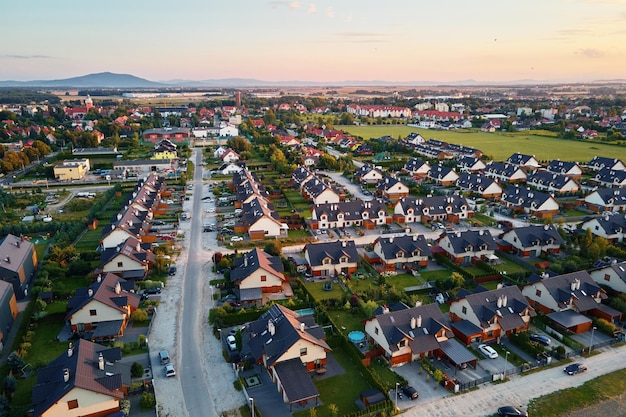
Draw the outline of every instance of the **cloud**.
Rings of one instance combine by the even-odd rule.
[[[330,18],[333,18],[335,13],[333,8],[332,6],[328,6],[326,9],[326,16]]]
[[[383,43],[390,42],[389,38],[389,34],[377,32],[340,32],[335,35],[340,41],[355,43]]]
[[[295,10],[299,9],[301,4],[299,2],[295,1],[290,1],[288,5],[290,9]]]
[[[600,58],[605,57],[605,53],[603,51],[593,48],[582,48],[584,49],[580,49],[575,53],[578,54],[583,55],[588,58]]]
[[[317,12],[317,8],[316,4],[310,3],[307,9],[307,13],[309,14],[313,14]]]
[[[10,54],[6,54],[8,55],[4,55],[4,57],[14,59],[56,59],[55,57],[51,56],[33,54],[35,55],[26,55]]]

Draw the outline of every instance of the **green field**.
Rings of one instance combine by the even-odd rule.
[[[443,131],[429,130],[399,125],[376,125],[374,126],[334,126],[337,128],[365,139],[376,138],[389,135],[395,138],[399,137],[405,137],[412,132],[420,133],[425,139],[436,139],[456,144],[478,148],[486,155],[497,161],[503,161],[516,152],[535,155],[538,160],[549,160],[558,159],[586,163],[596,156],[626,159],[626,147],[593,142],[571,141],[548,136],[551,132],[540,131],[547,136],[540,136],[531,132],[509,133],[491,133],[460,131]]]

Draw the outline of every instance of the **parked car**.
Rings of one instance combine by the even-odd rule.
[[[573,375],[587,371],[588,369],[586,365],[582,363],[573,363],[564,368],[564,372],[570,375]]]
[[[414,387],[410,386],[403,386],[401,389],[403,394],[408,398],[412,400],[416,399],[420,396],[418,392]]]
[[[498,408],[497,412],[498,416],[507,417],[528,417],[527,413],[516,408],[512,406],[504,406],[499,408]]]
[[[498,357],[498,353],[492,347],[485,344],[481,344],[478,346],[478,350],[486,357],[492,359],[494,359]]]
[[[161,288],[159,287],[153,287],[145,289],[144,293],[149,294],[160,294],[161,292]]]
[[[172,364],[167,364],[164,368],[164,372],[166,377],[174,377],[176,374],[174,367]]]
[[[168,274],[171,276],[175,275],[177,271],[177,267],[175,266],[171,266],[169,270]]]
[[[237,350],[237,346],[235,336],[233,335],[229,335],[227,338],[227,340],[228,346],[231,351],[233,351]]]
[[[205,211],[208,213],[214,213],[216,211],[215,208],[211,207],[212,208],[209,208]]]
[[[228,301],[229,300],[236,300],[237,298],[237,296],[233,294],[229,294],[222,297],[221,301],[224,302]]]
[[[225,223],[222,225],[228,227],[233,227],[235,226],[235,222],[234,221],[230,221]]]
[[[244,238],[240,236],[232,236],[230,240],[232,242],[240,242],[244,240]]]
[[[531,334],[530,336],[530,340],[536,342],[537,342],[545,346],[549,346],[551,343],[551,339],[548,337],[544,335],[536,334]]]

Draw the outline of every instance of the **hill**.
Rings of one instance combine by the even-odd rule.
[[[128,74],[119,74],[108,72],[103,72],[76,77],[54,80],[13,81],[0,81],[0,87],[52,87],[59,88],[63,87],[86,88],[157,88],[166,87],[167,85],[151,81]]]

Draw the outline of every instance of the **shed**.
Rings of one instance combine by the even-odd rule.
[[[360,393],[360,399],[363,404],[366,408],[373,405],[378,404],[387,400],[386,396],[382,392],[375,388],[371,388]]]

